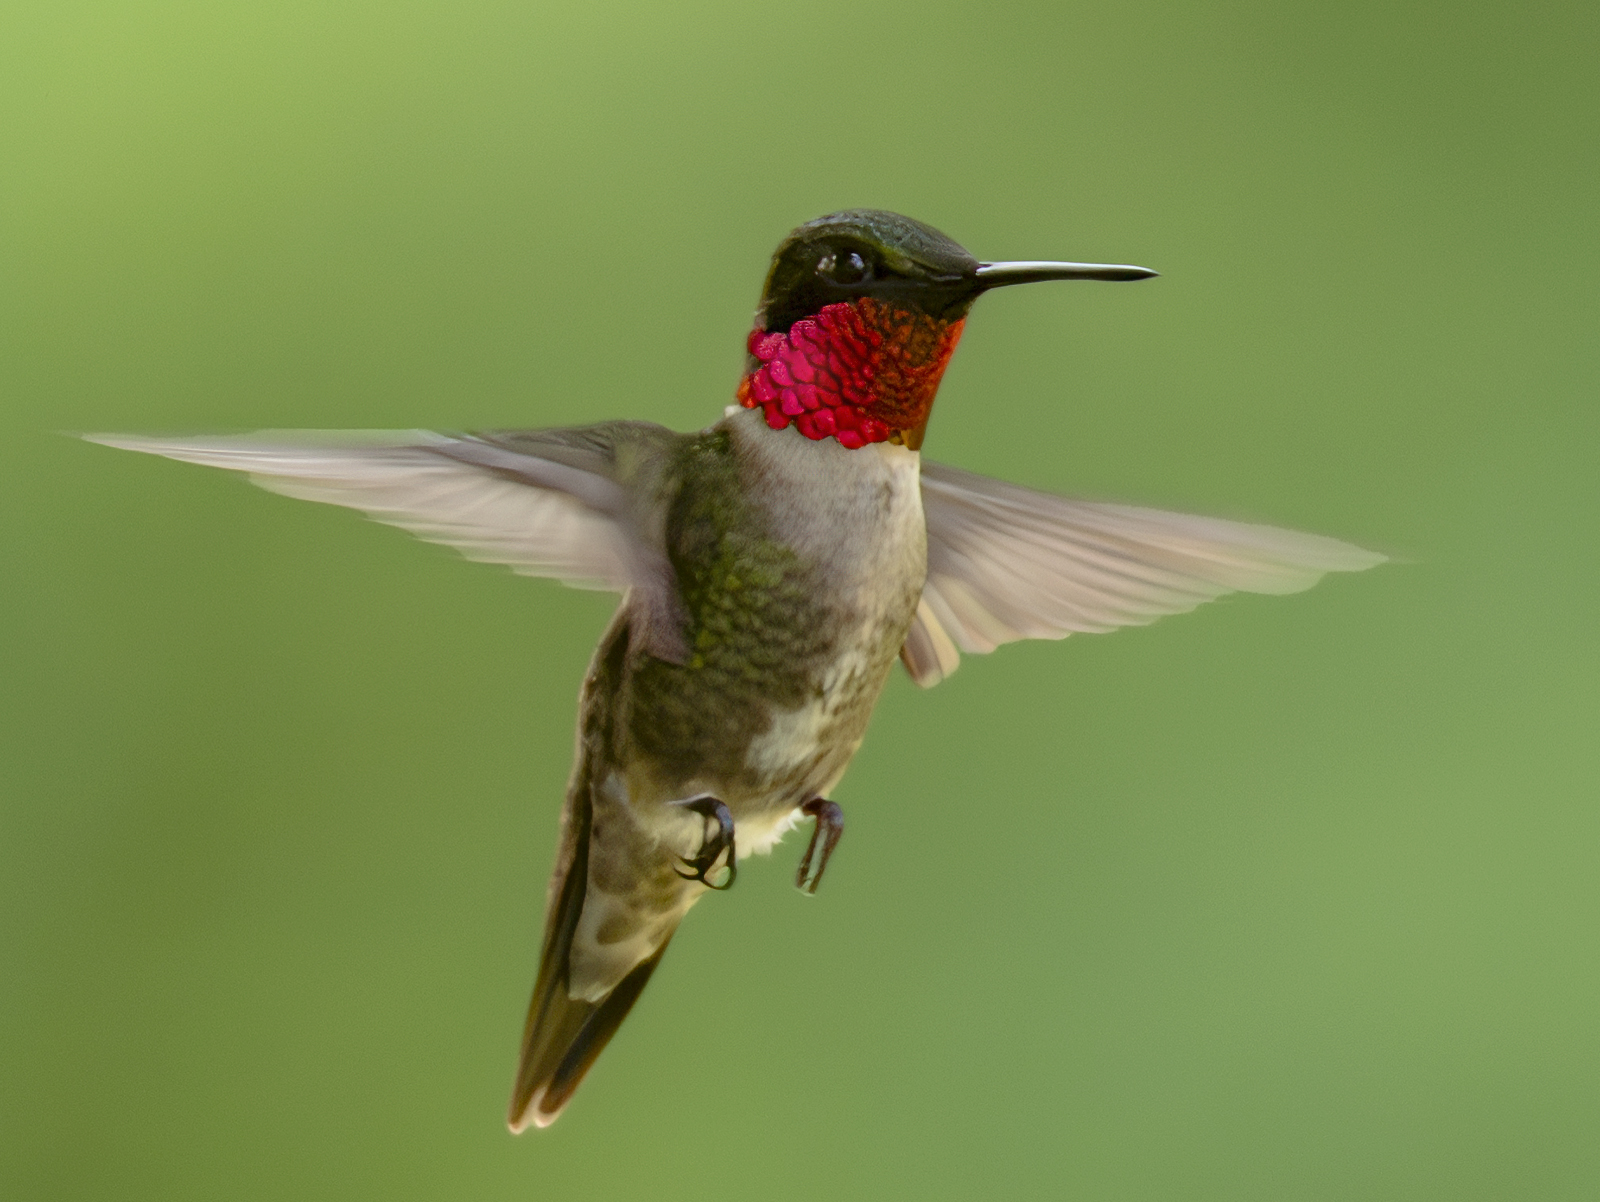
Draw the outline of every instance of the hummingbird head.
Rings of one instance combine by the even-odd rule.
[[[818,218],[795,229],[777,248],[747,344],[749,355],[737,397],[746,408],[761,407],[774,430],[792,425],[812,440],[832,437],[849,449],[884,440],[919,447],[934,397],[971,305],[985,290],[1002,285],[1052,279],[1133,280],[1157,274],[1140,267],[1054,262],[983,263],[939,230],[898,214],[877,210],[850,210]]]

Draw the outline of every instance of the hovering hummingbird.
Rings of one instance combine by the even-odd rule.
[[[987,653],[1001,643],[1142,624],[1232,591],[1295,593],[1330,571],[1362,571],[1384,558],[1340,541],[1263,526],[1059,497],[922,460],[919,451],[937,389],[974,301],[991,288],[1047,280],[1137,281],[1157,274],[1142,267],[1061,262],[981,262],[935,228],[890,212],[853,209],[797,227],[776,250],[749,336],[737,404],[709,429],[683,434],[640,420],[547,430],[271,432],[245,437],[91,436],[101,443],[249,473],[257,484],[294,497],[340,504],[515,571],[623,594],[582,684],[576,754],[547,901],[543,944],[508,1117],[512,1131],[553,1123],[641,993],[688,909],[710,891],[730,887],[742,858],[764,852],[807,817],[814,822],[796,884],[813,893],[843,830],[842,809],[829,797],[861,743],[869,718],[897,656],[918,686],[932,687],[956,669],[960,652]]]

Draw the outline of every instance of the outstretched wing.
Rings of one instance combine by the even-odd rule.
[[[922,466],[922,493],[928,532],[928,578],[901,656],[914,680],[925,688],[939,682],[959,665],[959,652],[987,653],[1000,644],[1027,638],[1059,639],[1073,633],[1098,633],[1186,611],[1230,591],[1282,594],[1307,589],[1328,571],[1361,571],[1384,561],[1385,557],[1334,539],[1263,526],[1115,504],[1071,500],[925,461]]]
[[[235,437],[178,437],[111,434],[88,435],[90,441],[248,473],[255,484],[289,496],[347,506],[431,541],[451,545],[470,559],[507,565],[521,574],[552,577],[573,586],[627,592],[651,653],[680,661],[683,651],[672,570],[658,538],[641,523],[634,504],[638,474],[663,457],[654,453],[678,436],[649,423],[623,422],[565,430],[496,432],[456,436],[426,431],[269,431]]]

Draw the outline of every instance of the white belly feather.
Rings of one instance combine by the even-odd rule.
[[[846,453],[860,470],[846,484],[870,498],[860,508],[875,519],[848,533],[858,552],[840,565],[847,570],[833,583],[855,619],[854,629],[841,632],[838,657],[825,670],[820,695],[796,708],[774,712],[771,728],[751,742],[746,759],[762,775],[787,776],[809,762],[823,761],[819,778],[807,782],[811,794],[826,796],[837,783],[862,740],[869,711],[899,648],[885,643],[884,630],[904,631],[923,581],[925,528],[920,489],[918,453],[886,442]],[[738,824],[739,855],[766,854],[801,818],[798,809],[743,814]],[[836,462],[830,487],[839,489]],[[863,707],[863,689],[872,693]]]

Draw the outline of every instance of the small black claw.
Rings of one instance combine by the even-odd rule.
[[[693,858],[683,858],[684,866],[695,870],[689,873],[675,868],[681,878],[698,881],[715,890],[725,890],[731,887],[737,875],[734,822],[727,806],[716,797],[701,797],[680,803],[690,810],[715,823],[716,829],[704,837],[700,852]],[[726,876],[717,884],[708,876],[726,853]]]
[[[834,802],[821,798],[815,798],[801,805],[802,812],[816,819],[813,832],[796,875],[796,886],[806,894],[815,894],[829,860],[843,832],[844,818],[841,807]],[[821,844],[820,855],[817,855],[819,840]]]

